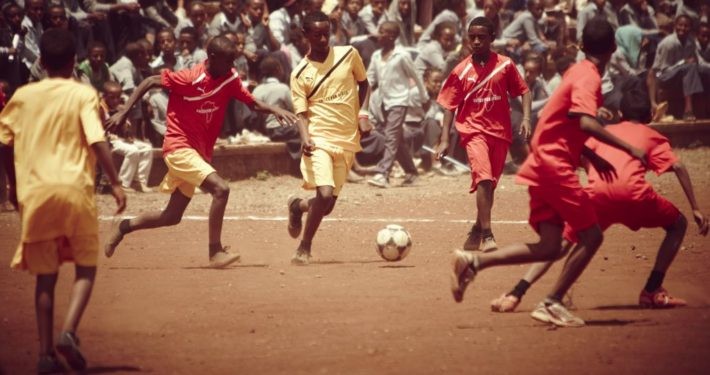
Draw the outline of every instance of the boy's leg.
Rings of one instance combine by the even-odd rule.
[[[666,272],[677,254],[686,232],[688,223],[686,219],[681,213],[675,223],[665,228],[666,234],[659,249],[653,269],[639,298],[639,302],[642,306],[651,307],[666,307],[685,306],[686,302],[682,299],[671,297],[662,286]]]
[[[209,245],[209,253],[210,263],[212,267],[220,268],[239,260],[240,256],[237,254],[227,252],[225,247],[222,246],[221,237],[224,215],[228,201],[230,189],[227,183],[216,173],[210,173],[200,187],[212,195],[212,201],[209,213],[208,229]]]
[[[77,328],[91,295],[96,273],[96,266],[89,267],[76,265],[76,277],[71,293],[69,306],[63,327],[58,340],[56,348],[58,353],[63,356],[66,361],[73,370],[84,370],[86,367],[86,361],[83,355],[79,349],[79,340],[76,334]]]
[[[310,257],[312,240],[324,216],[330,213],[334,207],[336,198],[333,194],[333,186],[318,186],[316,192],[316,196],[308,201],[300,199],[299,206],[302,210],[307,209],[307,214],[306,223],[303,232],[303,236],[292,262],[294,264],[307,264]]]
[[[403,126],[407,111],[407,107],[401,106],[397,106],[385,111],[385,149],[383,157],[377,165],[377,175],[367,181],[372,185],[380,187],[387,187],[389,174],[398,154],[399,147],[402,142],[403,136]]]
[[[35,303],[36,315],[40,345],[39,357],[44,357],[52,355],[53,351],[53,332],[54,292],[57,280],[58,273],[52,274],[39,274],[36,278]]]
[[[132,219],[123,219],[113,233],[106,244],[104,249],[106,257],[111,257],[125,235],[137,230],[147,229],[175,225],[179,223],[185,210],[191,199],[183,194],[178,188],[171,195],[166,208],[161,211],[146,212]]]

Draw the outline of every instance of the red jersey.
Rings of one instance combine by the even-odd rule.
[[[559,185],[567,187],[581,187],[576,171],[580,163],[580,154],[589,135],[580,128],[580,117],[584,115],[596,117],[597,110],[602,103],[601,78],[596,66],[588,60],[584,60],[569,68],[563,77],[562,81],[542,110],[531,143],[531,152],[519,171],[515,182],[531,186],[552,185]]]
[[[668,139],[656,131],[645,125],[628,122],[623,122],[619,124],[607,126],[607,131],[620,138],[628,141],[645,152],[647,156],[648,167],[644,167],[639,160],[623,151],[592,138],[585,144],[591,149],[614,166],[618,177],[610,182],[604,181],[593,167],[589,168],[588,173],[589,184],[587,190],[595,201],[602,198],[615,201],[626,201],[639,200],[646,194],[653,191],[652,187],[645,179],[646,172],[650,170],[659,175],[669,170],[678,160],[671,148]]]
[[[473,61],[472,56],[469,56],[458,64],[450,74],[440,90],[437,101],[442,107],[452,111],[457,111],[455,121],[456,129],[461,133],[467,134],[476,133],[485,133],[510,143],[512,135],[508,96],[516,97],[524,94],[529,91],[527,85],[510,58],[491,52],[489,58],[483,66]]]
[[[230,73],[225,76],[213,79],[206,70],[205,63],[196,64],[193,68],[172,72],[164,69],[161,75],[161,84],[170,91],[167,109],[167,127],[164,139],[163,150],[164,155],[181,148],[193,148],[207,161],[211,160],[214,145],[221,129],[224,116],[230,98],[234,98],[249,105],[254,104],[254,98],[250,92],[244,88],[236,70],[232,69]]]

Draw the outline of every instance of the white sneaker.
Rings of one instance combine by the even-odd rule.
[[[309,264],[311,256],[310,253],[303,251],[297,250],[293,257],[292,256],[291,263],[292,265],[301,266],[305,266]]]
[[[584,320],[574,315],[563,305],[559,302],[548,299],[539,303],[530,315],[534,319],[544,323],[550,323],[560,327],[581,327],[585,325]]]
[[[385,175],[380,173],[379,173],[367,180],[368,184],[381,188],[387,188],[389,187],[389,183]]]
[[[459,303],[463,300],[463,296],[466,288],[474,279],[476,275],[473,265],[475,260],[474,255],[461,250],[455,250],[452,259],[452,272],[450,275],[450,281],[451,291],[455,301]]]
[[[209,268],[223,268],[235,262],[240,261],[240,255],[236,253],[232,253],[227,251],[229,247],[225,247],[220,251],[211,256],[209,260]]]

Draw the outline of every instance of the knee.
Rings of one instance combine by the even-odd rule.
[[[580,241],[584,243],[586,249],[592,249],[596,251],[601,245],[603,241],[604,237],[603,233],[598,226],[595,226],[580,233]]]
[[[214,199],[227,199],[229,196],[230,191],[229,187],[226,182],[222,181],[218,183],[217,183],[214,188],[212,192],[212,195]]]
[[[684,235],[687,229],[688,225],[688,221],[686,217],[682,214],[679,214],[678,218],[677,219],[674,223],[664,229],[669,233],[671,233]]]
[[[540,257],[546,260],[554,260],[562,258],[564,255],[564,251],[561,244],[561,239],[557,238],[546,238],[548,239],[543,239],[539,242],[537,247],[539,250]]]
[[[170,212],[164,212],[163,215],[163,222],[165,226],[173,226],[179,224],[181,221],[182,216],[183,215]]]
[[[335,205],[336,200],[334,196],[333,199],[327,204],[326,209],[324,215],[326,216],[330,214],[333,210]]]

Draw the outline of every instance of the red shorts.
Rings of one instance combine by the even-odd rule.
[[[508,142],[484,133],[475,133],[471,134],[461,134],[461,144],[466,150],[471,168],[472,183],[470,191],[472,193],[476,191],[478,184],[482,181],[488,180],[492,181],[495,188],[503,170],[509,146]]]
[[[543,222],[549,222],[557,224],[561,227],[568,225],[573,230],[577,232],[591,228],[597,223],[597,216],[595,212],[593,204],[585,190],[581,186],[577,188],[558,186],[529,186],[530,204],[530,210],[529,223],[535,231],[539,233],[539,224]]]
[[[634,231],[644,228],[664,228],[668,227],[676,222],[681,214],[680,212],[670,201],[654,192],[651,192],[640,199],[632,199],[621,201],[612,201],[592,195],[590,198],[594,206],[602,232],[614,224],[621,224]],[[577,242],[576,232],[571,227],[566,225],[564,231],[564,238],[571,242]]]

